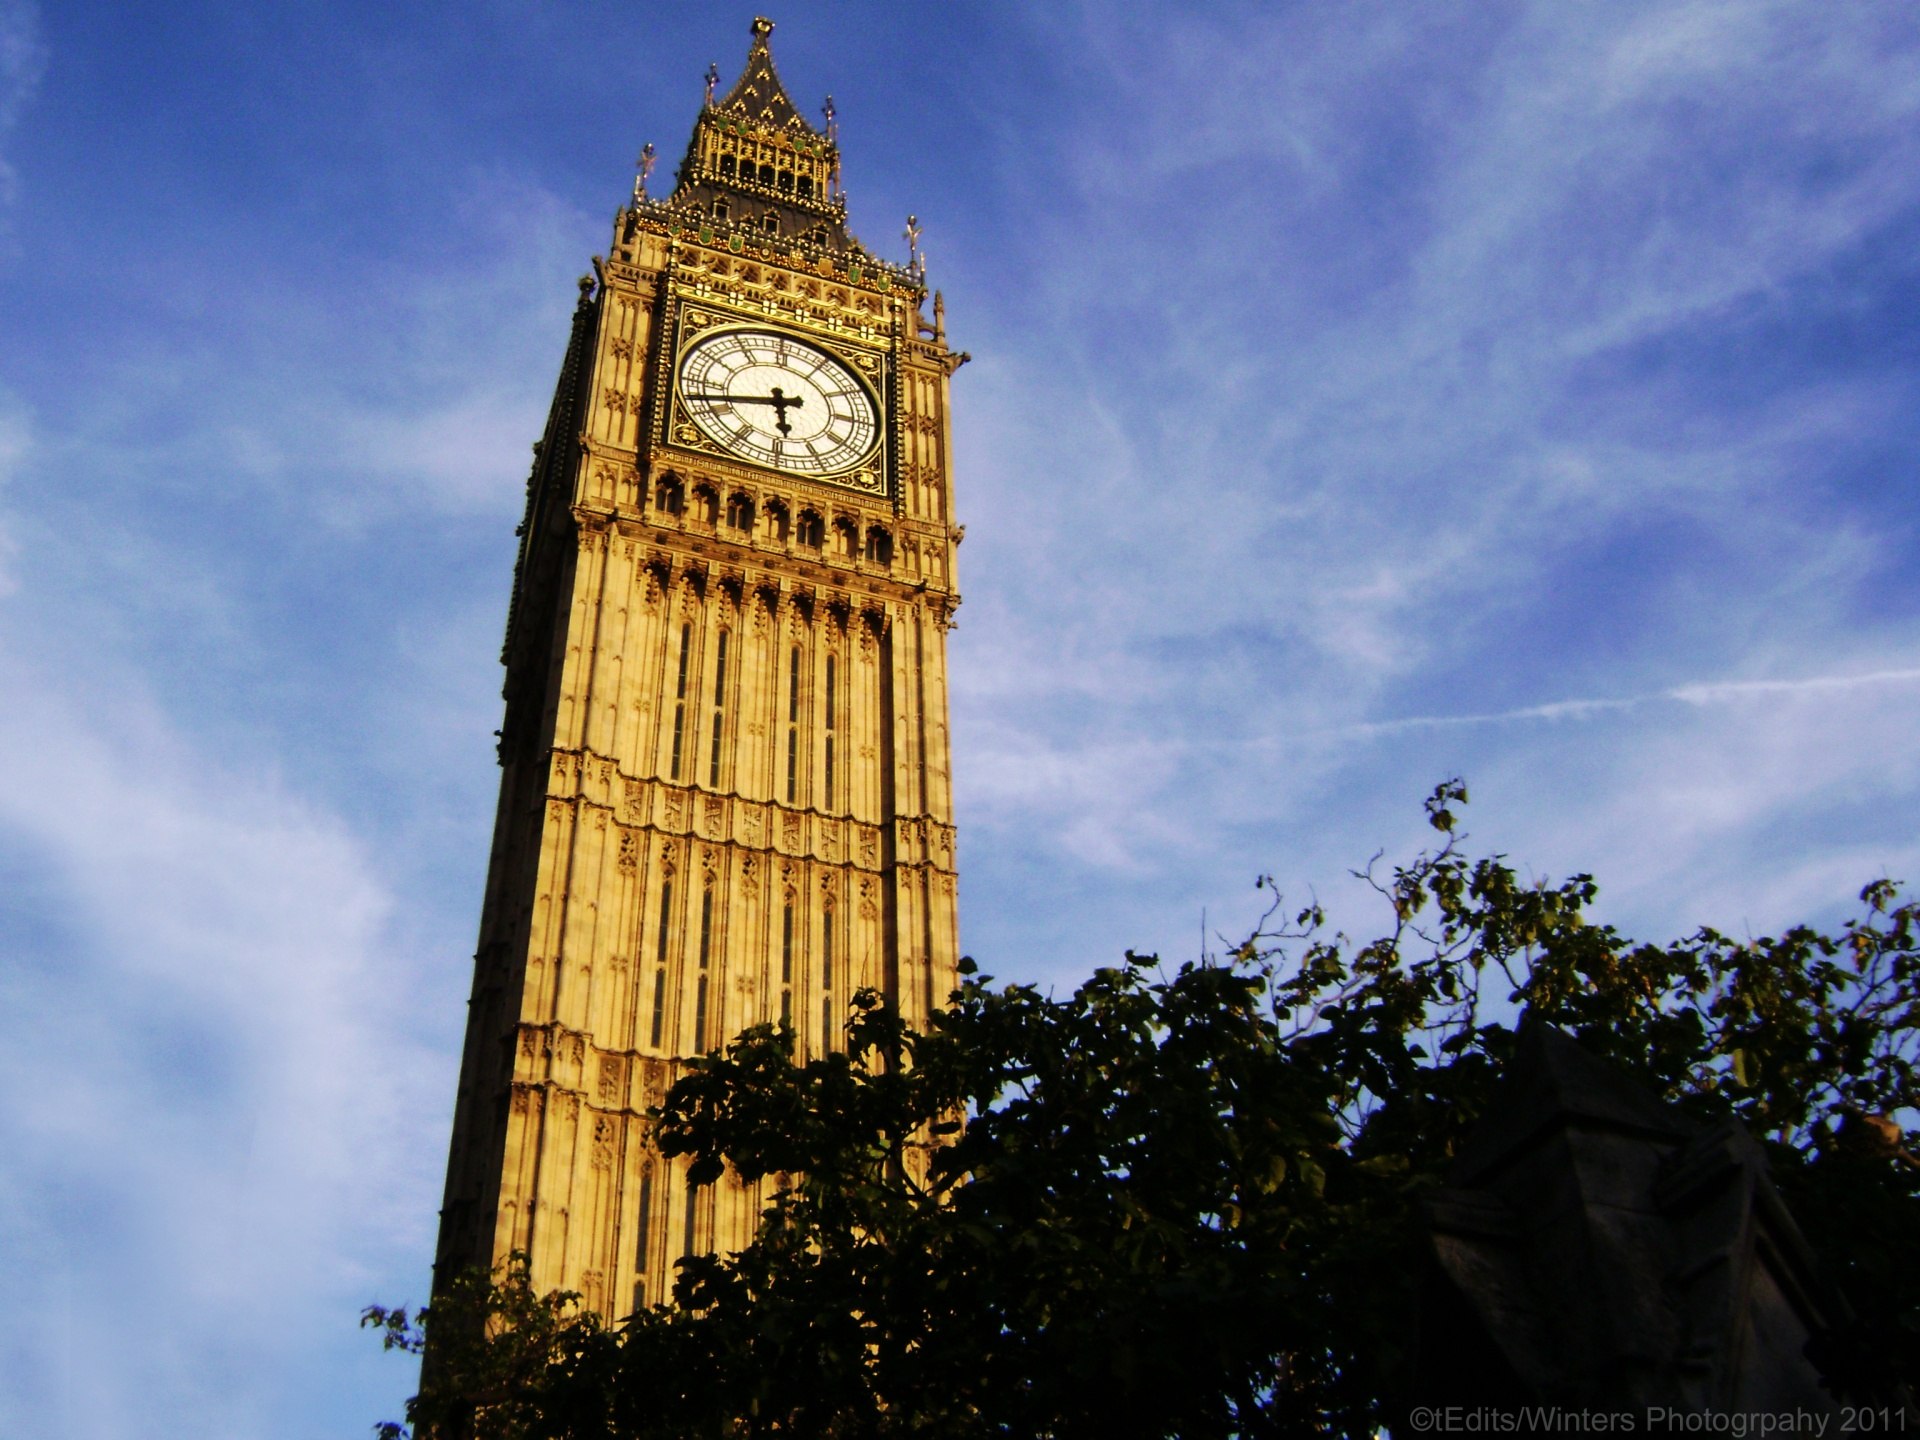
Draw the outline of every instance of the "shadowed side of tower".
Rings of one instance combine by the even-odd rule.
[[[963,360],[924,319],[922,274],[872,258],[848,232],[833,123],[809,125],[781,85],[760,20],[740,79],[719,99],[712,81],[670,196],[648,198],[644,173],[582,292],[530,486],[506,636],[501,790],[479,938],[437,1256],[438,1278],[526,1251],[537,1289],[572,1288],[609,1318],[665,1297],[680,1256],[746,1244],[766,1196],[730,1176],[698,1190],[647,1144],[647,1116],[685,1065],[750,1024],[785,1020],[806,1053],[834,1047],[851,994],[871,986],[918,1021],[954,987],[958,949],[945,657],[955,590],[948,382]]]

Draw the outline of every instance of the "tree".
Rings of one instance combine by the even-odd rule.
[[[657,1144],[706,1184],[724,1173],[787,1176],[751,1248],[684,1261],[673,1301],[608,1331],[586,1321],[548,1327],[515,1354],[517,1407],[471,1432],[472,1402],[452,1383],[424,1389],[411,1415],[426,1433],[567,1437],[1125,1435],[1376,1434],[1395,1403],[1424,1236],[1421,1205],[1488,1100],[1524,1010],[1566,1028],[1589,1049],[1700,1117],[1737,1116],[1767,1147],[1776,1183],[1859,1312],[1850,1347],[1911,1385],[1920,1379],[1920,1172],[1890,1117],[1915,1107],[1920,1045],[1916,908],[1885,881],[1866,888],[1863,916],[1830,935],[1804,928],[1745,942],[1705,929],[1671,946],[1641,945],[1585,918],[1595,882],[1524,883],[1501,856],[1468,860],[1455,824],[1465,787],[1450,781],[1427,801],[1439,848],[1371,880],[1393,917],[1383,936],[1362,945],[1327,931],[1319,908],[1271,909],[1257,933],[1223,961],[1174,968],[1132,954],[1062,999],[969,972],[950,1006],[916,1032],[869,994],[855,1000],[844,1051],[796,1062],[788,1034],[751,1029],[676,1085],[658,1115]],[[524,1271],[482,1305],[527,1310]]]

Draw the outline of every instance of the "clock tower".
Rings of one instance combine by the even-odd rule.
[[[480,929],[436,1262],[439,1277],[527,1252],[536,1289],[570,1288],[608,1318],[666,1298],[679,1257],[746,1244],[768,1194],[731,1176],[699,1189],[649,1145],[647,1115],[687,1063],[754,1023],[785,1022],[805,1055],[835,1048],[853,992],[869,986],[918,1023],[956,984],[957,932],[945,655],[955,591],[948,380],[966,357],[947,348],[939,303],[928,323],[923,265],[896,266],[873,257],[848,233],[831,101],[818,129],[794,107],[772,63],[768,20],[756,20],[744,73],[722,98],[713,75],[671,195],[647,195],[651,153],[581,296],[530,484],[506,634],[501,789]]]

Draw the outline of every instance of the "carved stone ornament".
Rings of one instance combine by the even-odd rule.
[[[627,1062],[624,1056],[605,1055],[600,1058],[599,1093],[602,1102],[616,1104],[623,1100],[627,1079]]]
[[[595,1120],[591,1162],[594,1169],[605,1170],[611,1167],[613,1149],[613,1123],[608,1117],[600,1117]]]

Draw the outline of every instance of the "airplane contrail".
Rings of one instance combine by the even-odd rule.
[[[1500,724],[1531,720],[1577,719],[1596,714],[1629,710],[1658,702],[1679,703],[1699,707],[1757,696],[1841,691],[1889,685],[1920,683],[1920,667],[1798,679],[1702,682],[1625,698],[1563,700],[1498,712],[1460,715],[1420,716],[1343,726],[1346,733],[1366,735],[1389,734],[1412,730]]]

